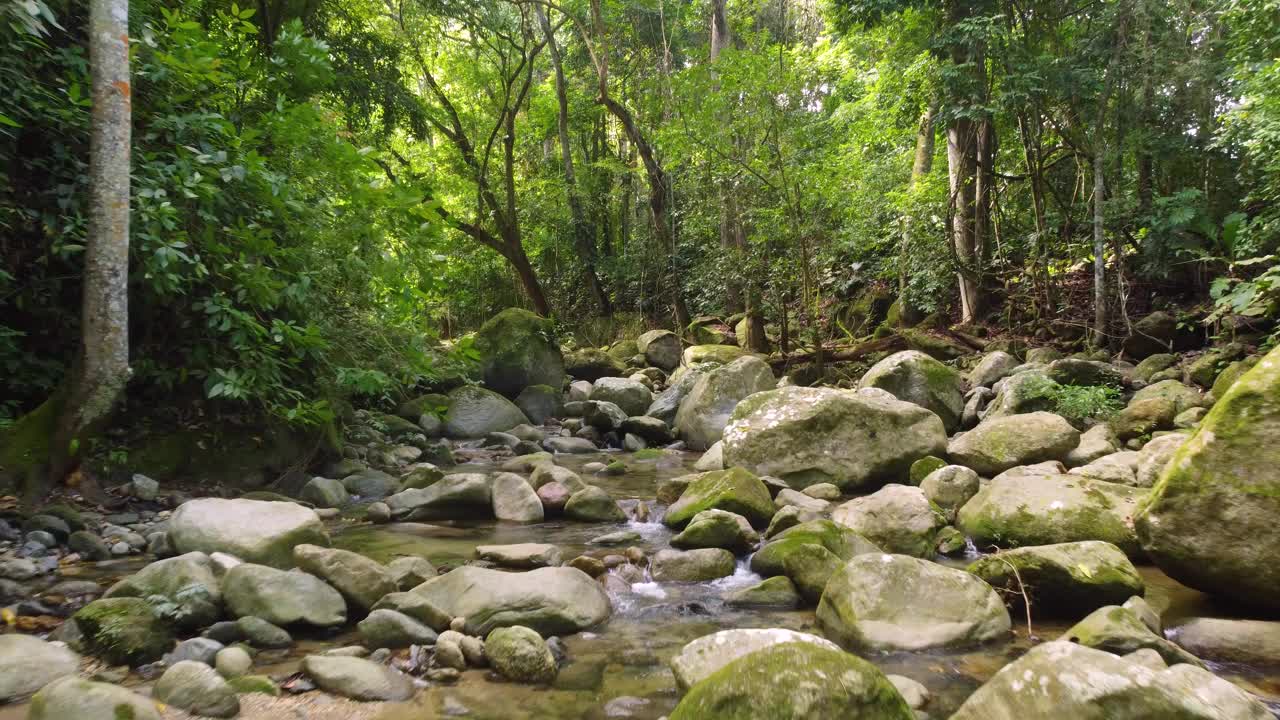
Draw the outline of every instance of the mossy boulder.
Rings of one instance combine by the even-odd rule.
[[[937,470],[947,466],[947,462],[939,457],[930,455],[922,458],[912,463],[909,470],[908,477],[909,484],[918,486],[927,476]]]
[[[1280,348],[1276,348],[1236,382],[1207,415],[1194,435],[1177,449],[1135,519],[1138,536],[1151,559],[1170,576],[1187,585],[1244,604],[1271,610],[1280,610],[1280,564],[1273,562],[1272,551],[1280,542],[1280,473]]]
[[[1080,433],[1062,417],[1048,412],[1035,412],[985,420],[975,428],[954,438],[948,446],[947,453],[953,462],[970,468],[984,476],[995,475],[1011,468],[1052,460],[1062,460],[1078,445]]]
[[[969,372],[967,378],[969,386],[973,388],[989,387],[1010,374],[1021,364],[1014,356],[1006,352],[995,350],[985,354]]]
[[[736,607],[770,607],[788,609],[797,607],[800,602],[800,596],[795,586],[790,579],[784,576],[776,576],[765,579],[754,585],[727,592],[723,598],[727,606]]]
[[[565,370],[568,375],[574,379],[592,382],[604,377],[618,377],[626,374],[626,366],[624,361],[603,350],[596,348],[583,348],[564,355]]]
[[[1066,631],[1059,639],[1091,648],[1105,651],[1122,656],[1143,649],[1155,650],[1167,664],[1185,663],[1199,667],[1203,665],[1200,660],[1177,645],[1158,634],[1146,625],[1138,614],[1129,608],[1116,605],[1111,605],[1098,608]]]
[[[1149,385],[1135,392],[1131,400],[1131,404],[1149,399],[1158,398],[1166,400],[1173,404],[1175,414],[1180,413],[1188,409],[1205,405],[1204,395],[1198,390],[1175,380],[1164,380]]]
[[[682,351],[682,344],[678,335],[668,330],[653,330],[642,334],[636,340],[637,351],[645,356],[647,362],[656,367],[668,372],[675,369],[679,365]]]
[[[1225,396],[1226,392],[1237,380],[1254,367],[1261,358],[1257,355],[1245,359],[1232,362],[1223,369],[1215,380],[1209,394],[1209,399],[1215,401]]]
[[[1149,381],[1154,374],[1170,369],[1178,363],[1178,356],[1171,353],[1158,353],[1145,358],[1134,367],[1134,376],[1145,382]]]
[[[466,617],[466,634],[486,635],[495,628],[516,625],[526,626],[546,636],[578,632],[603,622],[611,615],[610,601],[603,588],[587,574],[573,567],[551,567],[516,573],[511,573],[471,566],[463,566],[430,580],[405,594],[447,618]],[[408,609],[402,601],[397,609],[430,625],[436,626]]]
[[[535,631],[522,625],[493,629],[484,640],[484,656],[499,675],[517,682],[540,684],[550,683],[557,675],[556,661],[545,640]]]
[[[734,467],[726,470],[714,471],[699,474],[693,477],[679,499],[669,507],[663,519],[664,524],[674,528],[683,528],[701,512],[713,509],[725,510],[743,516],[755,527],[765,527],[776,510],[766,485],[751,472],[739,467]]]
[[[1124,350],[1127,355],[1140,360],[1159,353],[1168,353],[1172,348],[1177,332],[1177,320],[1172,314],[1164,311],[1156,311],[1134,322],[1131,333],[1124,341]]]
[[[830,520],[813,520],[792,526],[774,536],[751,557],[751,570],[765,576],[776,576],[785,574],[785,559],[804,545],[819,545],[832,553],[843,561],[847,561],[860,554],[881,553],[880,548],[851,529]]]
[[[611,402],[619,407],[629,416],[636,416],[643,415],[653,401],[653,396],[648,387],[638,381],[619,377],[601,378],[594,383],[589,399],[595,401]]]
[[[670,720],[796,720],[845,717],[863,720],[914,720],[915,715],[890,681],[873,665],[853,655],[807,642],[792,642],[772,646],[746,655],[730,663],[692,687],[670,715]]]
[[[161,596],[172,606],[169,611],[178,625],[189,627],[207,626],[221,618],[223,605],[220,585],[209,556],[202,552],[191,552],[176,557],[158,560],[120,581],[106,591],[104,598],[124,597],[147,598]]]
[[[563,415],[564,409],[563,395],[558,388],[542,384],[535,384],[524,388],[515,399],[515,404],[533,424],[541,425],[551,418]]]
[[[859,381],[858,388],[873,387],[888,391],[900,400],[913,403],[930,410],[941,418],[948,434],[958,428],[964,407],[963,380],[956,371],[924,353],[908,349],[889,356],[873,365]]]
[[[710,509],[697,513],[681,533],[672,538],[670,542],[676,548],[720,548],[737,552],[743,552],[754,546],[759,537],[746,518],[735,513],[717,509]]]
[[[1142,552],[1130,522],[1144,493],[1138,488],[1068,475],[1037,473],[1028,475],[999,477],[986,484],[957,514],[956,525],[982,548],[992,545],[1005,548],[1091,540],[1100,540],[1119,546],[1129,557],[1141,557]]]
[[[361,611],[368,611],[381,597],[397,590],[398,586],[390,570],[381,564],[364,556],[350,551],[303,544],[295,547],[293,553],[297,567],[305,572],[320,578],[339,592],[349,605]]]
[[[945,514],[927,498],[919,487],[891,484],[870,495],[854,499],[837,507],[832,515],[832,520],[851,529],[886,552],[925,557],[933,555],[934,538],[938,530],[947,525]]]
[[[1102,541],[1082,541],[1004,550],[975,561],[967,569],[1020,603],[1023,590],[1029,596],[1033,613],[1040,615],[1075,615],[1107,605],[1123,603],[1129,597],[1143,594],[1145,584],[1130,560],[1118,547]]]
[[[714,369],[698,378],[689,392],[681,401],[675,417],[674,428],[691,450],[705,450],[720,439],[738,402],[751,395],[774,388],[776,382],[769,366],[759,358],[746,356]]]
[[[445,417],[444,433],[449,437],[462,438],[481,438],[491,432],[500,432],[531,421],[520,408],[499,393],[475,386],[464,386],[449,393],[450,405]]]
[[[1055,393],[1060,385],[1046,376],[1042,369],[1027,369],[1013,374],[996,384],[997,394],[990,402],[982,419],[989,420],[1011,415],[1023,414],[1040,411],[1052,411],[1056,406]]]
[[[724,432],[723,454],[725,467],[740,466],[761,474],[779,477],[797,489],[820,483],[831,483],[846,491],[906,479],[911,464],[925,456],[942,454],[947,438],[942,421],[933,412],[914,404],[897,400],[882,391],[868,389],[856,392],[826,388],[783,387],[751,396],[739,404]]]
[[[854,651],[912,651],[934,648],[970,645],[1007,637],[1011,627],[1010,616],[1001,599],[992,587],[972,574],[908,556],[866,554],[852,559],[831,577],[818,605],[817,621],[827,637]]]
[[[316,577],[305,572],[285,571],[262,565],[243,563],[230,569],[223,578],[223,593],[228,610],[233,617],[256,617],[278,626],[305,624],[318,627],[342,626],[347,620],[347,605],[339,592]]]
[[[157,660],[172,648],[175,638],[172,626],[160,617],[145,599],[131,597],[115,597],[96,600],[77,611],[72,618],[81,635],[85,650],[112,665],[140,665]]]
[[[669,662],[678,688],[683,692],[714,674],[727,665],[754,652],[787,643],[808,643],[838,652],[839,647],[825,639],[814,635],[781,628],[751,628],[724,630],[699,637],[683,646]]]
[[[716,579],[733,575],[735,568],[734,556],[729,551],[718,548],[699,548],[685,551],[670,549],[664,549],[655,554],[651,561],[651,571],[653,579],[658,582],[699,582]]]
[[[558,344],[555,339],[554,324],[551,320],[519,308],[509,308],[499,313],[482,325],[475,335],[475,347],[481,355],[481,371],[485,386],[508,397],[514,397],[527,386],[541,384],[559,388],[563,383],[565,372],[564,361]]]
[[[161,713],[155,701],[121,686],[74,677],[68,677],[49,684],[33,696],[27,720],[161,720]]]
[[[684,349],[681,358],[681,365],[686,366],[692,366],[703,363],[716,363],[722,365],[728,364],[742,357],[749,355],[747,351],[735,345],[711,344],[695,344]]]
[[[1183,663],[1168,668],[1156,667],[1069,642],[1058,641],[1040,644],[999,671],[951,716],[951,720],[1234,720],[1271,720],[1266,706],[1245,691],[1207,671]]]

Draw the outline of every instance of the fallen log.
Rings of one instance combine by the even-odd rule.
[[[877,352],[888,352],[906,349],[906,341],[896,334],[850,346],[835,346],[823,348],[822,355],[824,362],[839,362],[853,360]],[[815,350],[784,355],[773,354],[767,360],[772,367],[784,367],[816,361],[819,353]]]

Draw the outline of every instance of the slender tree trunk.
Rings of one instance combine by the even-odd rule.
[[[83,278],[80,349],[67,381],[69,388],[50,448],[50,483],[58,483],[75,464],[82,443],[107,419],[131,375],[128,363],[128,278],[131,124],[131,88],[128,51],[128,0],[92,0],[90,4],[90,61],[92,97],[89,173],[90,203]]]
[[[602,315],[612,315],[612,305],[596,270],[596,258],[595,231],[586,218],[576,183],[568,125],[568,106],[566,84],[559,47],[554,38],[554,32],[541,5],[534,4],[534,9],[539,23],[545,36],[554,69],[556,94],[558,107],[558,134],[572,224],[572,233],[575,249],[584,267],[584,274],[589,288]]]
[[[521,244],[517,243],[508,243],[509,251],[505,254],[510,264],[515,271],[536,313],[545,317],[550,316],[550,307],[532,266]]]
[[[951,216],[950,227],[953,247],[959,267],[958,275],[963,323],[975,322],[979,311],[980,301],[976,270],[978,242],[976,238],[975,214],[976,156],[975,140],[976,130],[975,123],[967,119],[954,119],[948,129],[948,156]]]
[[[1106,335],[1108,319],[1105,270],[1104,206],[1105,185],[1104,144],[1102,140],[1100,127],[1094,150],[1093,169],[1093,231],[1095,316],[1094,321],[1094,343],[1099,346],[1103,345]]]
[[[935,147],[935,132],[934,123],[935,107],[930,105],[923,111],[918,125],[910,185],[910,189],[914,191],[922,179],[931,172]],[[908,281],[907,270],[911,231],[912,218],[909,214],[902,219],[902,231],[900,240],[898,269],[899,273],[899,297],[905,295]]]

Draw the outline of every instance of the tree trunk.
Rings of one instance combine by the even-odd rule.
[[[612,305],[596,270],[596,258],[595,231],[586,218],[577,187],[568,128],[568,106],[566,84],[559,47],[554,38],[554,31],[541,6],[534,4],[534,9],[546,39],[554,70],[556,94],[558,107],[558,134],[572,224],[572,233],[575,249],[584,267],[584,272],[590,292],[595,299],[601,314],[612,315]]]
[[[976,269],[978,245],[975,220],[976,153],[975,142],[977,129],[973,121],[963,118],[954,119],[948,129],[948,145],[947,149],[950,193],[950,226],[952,242],[958,266],[958,275],[963,323],[975,322],[979,311],[980,302]]]
[[[1105,269],[1104,206],[1105,184],[1104,145],[1103,140],[1100,126],[1095,144],[1093,166],[1093,231],[1095,316],[1094,321],[1094,344],[1100,347],[1104,344],[1108,321]]]
[[[508,242],[509,251],[505,254],[509,262],[517,274],[525,291],[529,298],[535,312],[540,315],[546,317],[550,316],[550,307],[533,268],[521,244],[517,242],[513,244]]]
[[[128,0],[92,0],[90,6],[90,61],[92,97],[89,173],[90,203],[83,276],[80,350],[67,379],[70,390],[63,405],[50,450],[50,483],[58,483],[74,465],[84,441],[106,420],[128,381],[128,290],[131,122],[131,90],[128,50]]]
[[[934,121],[935,109],[931,104],[923,111],[918,125],[910,185],[910,189],[914,191],[921,179],[931,172],[935,145],[935,134]],[[908,214],[902,220],[902,229],[900,241],[898,269],[899,273],[899,296],[905,295],[908,280],[906,268],[909,252],[912,217]]]

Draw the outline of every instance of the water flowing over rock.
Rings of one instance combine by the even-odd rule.
[[[768,718],[772,720],[804,720],[820,718],[856,718],[868,720],[914,720],[915,715],[893,685],[875,666],[856,656],[809,642],[787,642],[750,653],[730,663],[692,687],[670,716],[670,720],[737,720],[745,718]]]
[[[175,511],[169,521],[168,536],[178,553],[202,552],[207,553],[223,552],[249,562],[284,568],[291,567],[293,547],[299,544],[329,545],[329,539],[321,521],[314,511],[295,503],[236,499],[201,498],[184,503]]]
[[[886,390],[900,400],[913,403],[932,411],[941,418],[947,433],[953,432],[959,425],[961,414],[964,408],[963,381],[955,370],[925,354],[914,350],[909,350],[893,354],[872,366],[859,381],[858,388],[872,387]]]
[[[1041,644],[998,672],[963,704],[950,720],[1152,720],[1171,718],[1191,720],[1272,720],[1266,707],[1246,692],[1204,670],[1184,663],[1160,670],[1105,652],[1060,641]]]
[[[580,631],[604,621],[611,613],[610,601],[601,586],[580,570],[569,567],[542,568],[522,573],[509,573],[465,565],[429,581],[406,593],[432,605],[451,617],[465,617],[467,634],[486,635],[494,628],[517,625],[529,627],[546,636]]]
[[[818,623],[828,637],[855,651],[880,650],[918,650],[980,643],[1005,637],[1011,628],[1010,614],[993,588],[972,574],[908,556],[867,554],[854,557],[829,580],[817,610]]]
[[[768,365],[755,356],[747,356],[715,369],[698,378],[689,393],[681,402],[675,418],[674,426],[679,436],[694,450],[705,450],[720,439],[736,406],[745,398],[753,394],[774,388],[776,382]]]
[[[1102,540],[1118,546],[1130,557],[1139,557],[1141,552],[1130,521],[1143,494],[1140,489],[1074,476],[1040,472],[1029,475],[998,477],[985,485],[957,514],[956,526],[972,538],[980,548],[990,545],[1009,547],[1040,545],[1089,540]]]
[[[1235,383],[1216,404],[1192,437],[1176,450],[1136,520],[1138,536],[1151,559],[1170,576],[1190,586],[1241,603],[1274,611],[1280,608],[1280,564],[1275,562],[1274,551],[1280,540],[1280,434],[1280,348],[1274,349]]]
[[[759,474],[779,477],[798,489],[817,483],[832,483],[846,491],[906,479],[911,464],[924,456],[942,454],[947,441],[942,421],[933,413],[917,405],[867,391],[854,392],[823,388],[784,387],[752,396],[738,406],[725,433],[723,450],[725,467],[741,466]]]

